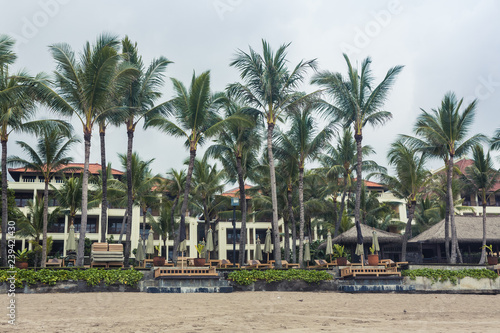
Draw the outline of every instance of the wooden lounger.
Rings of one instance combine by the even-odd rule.
[[[248,266],[245,266],[245,268],[250,269],[270,268],[272,268],[272,264],[271,263],[267,264],[263,264],[258,260],[249,260],[248,262]]]
[[[218,267],[221,268],[226,268],[235,267],[239,268],[240,267],[239,263],[235,263],[234,266],[232,262],[226,259],[222,259],[218,264]]]
[[[287,263],[289,262],[285,260],[281,260],[282,268],[290,269],[291,268],[299,268],[300,264],[296,263]],[[274,268],[275,264],[275,260],[270,260],[270,263]]]
[[[335,259],[333,262],[329,263],[325,260],[321,260],[323,259],[319,260],[315,260],[313,261],[317,264],[314,266],[309,267],[312,268],[327,268],[335,266],[337,266],[337,263]]]

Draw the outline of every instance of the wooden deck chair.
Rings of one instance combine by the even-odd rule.
[[[314,266],[309,267],[312,268],[327,268],[335,266],[337,266],[337,263],[335,259],[334,262],[330,263],[325,260],[321,259],[318,260],[314,260],[314,262],[317,264]]]
[[[258,260],[248,260],[248,266],[245,266],[245,268],[250,269],[270,268],[272,268],[272,264],[271,263],[267,264],[263,264]]]
[[[235,267],[239,268],[240,267],[239,263],[234,264],[234,267],[230,260],[226,259],[221,259],[218,265],[219,268],[226,268]]]
[[[58,259],[54,258],[49,260],[46,262],[46,267],[52,266],[59,267],[63,267],[64,261],[63,259]]]
[[[291,268],[299,268],[300,264],[296,263],[289,263],[285,260],[281,260],[282,268],[290,269]],[[275,260],[270,260],[270,264],[274,267],[275,267]]]

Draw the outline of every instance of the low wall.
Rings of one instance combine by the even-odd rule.
[[[114,284],[107,286],[103,283],[101,283],[95,286],[88,286],[85,281],[73,281],[59,281],[54,285],[50,285],[39,283],[32,285],[25,284],[23,288],[15,288],[16,293],[34,294],[35,293],[66,293],[89,292],[139,292],[140,288],[121,284]],[[0,283],[0,293],[5,294],[9,291],[10,285],[6,283]]]
[[[470,277],[465,277],[457,280],[456,284],[454,284],[450,281],[440,282],[434,282],[430,279],[426,277],[417,277],[414,281],[408,277],[405,277],[402,284],[414,286],[416,292],[453,293],[483,293],[500,294],[500,277],[494,280],[485,278],[481,279],[477,279]]]

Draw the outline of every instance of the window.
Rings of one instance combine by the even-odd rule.
[[[27,205],[28,201],[29,200],[33,200],[33,193],[20,193],[16,192],[15,194],[15,198],[16,206],[19,207],[24,207]]]
[[[108,217],[108,234],[120,234],[121,232],[122,225],[123,219],[122,217]]]
[[[35,182],[36,177],[34,176],[24,176],[22,177],[23,181],[23,182],[27,182],[31,183]]]
[[[63,217],[61,217],[55,222],[49,225],[47,231],[51,233],[64,233],[65,218]]]
[[[228,228],[226,229],[227,233],[227,244],[233,244],[233,228]],[[240,241],[240,235],[241,229],[236,229],[236,243],[237,245]]]
[[[98,228],[97,230],[98,225],[97,224],[98,218],[95,216],[88,216],[87,219],[87,225],[86,232],[89,233],[97,233]],[[81,218],[82,217],[77,217],[74,222],[75,232],[80,232]]]
[[[143,230],[144,223],[140,223],[140,235],[143,239],[147,239],[149,235],[149,234],[150,224],[149,226],[146,222],[145,230]],[[155,233],[154,232],[153,238],[154,240],[158,240],[159,239],[159,235]]]

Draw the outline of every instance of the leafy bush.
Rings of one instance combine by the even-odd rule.
[[[41,283],[51,285],[55,285],[57,281],[80,280],[86,281],[88,286],[95,286],[102,282],[103,282],[108,286],[112,284],[122,284],[134,286],[142,279],[143,273],[132,269],[128,270],[108,270],[93,268],[85,270],[78,269],[68,270],[60,270],[42,269],[37,271],[24,269],[4,270],[0,270],[0,282],[5,282],[13,275],[10,271],[15,271],[15,283],[16,287],[22,287],[24,282],[30,285]]]
[[[291,270],[240,270],[232,272],[228,275],[228,279],[233,281],[240,285],[249,285],[258,280],[264,280],[269,283],[271,282],[280,281],[302,280],[309,283],[318,283],[321,281],[334,279],[329,273],[322,271],[314,271],[295,269]]]
[[[402,275],[410,277],[410,279],[415,280],[417,276],[424,277],[431,279],[432,283],[438,282],[445,282],[449,280],[452,284],[456,285],[458,279],[461,279],[465,277],[471,277],[476,279],[487,278],[495,280],[498,276],[494,271],[486,269],[467,269],[455,270],[433,269],[426,268],[422,269],[406,270],[402,271]]]

